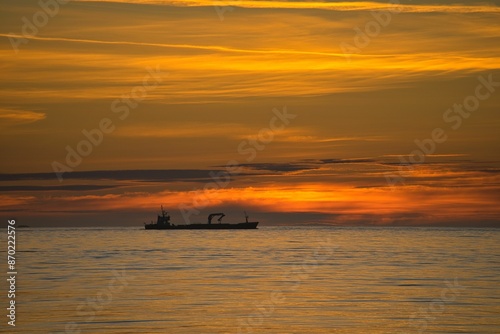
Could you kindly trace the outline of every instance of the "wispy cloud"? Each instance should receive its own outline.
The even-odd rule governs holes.
[[[253,133],[249,126],[245,126],[241,124],[233,123],[226,123],[222,124],[214,123],[176,123],[166,124],[165,126],[143,125],[145,126],[137,125],[125,126],[118,129],[113,135],[114,136],[122,137],[165,138],[198,138],[209,137],[213,138],[217,137],[230,138],[236,138],[240,137],[242,133]]]
[[[207,170],[186,169],[173,169],[169,170],[109,170],[87,171],[76,171],[65,174],[65,179],[72,180],[110,180],[143,181],[152,182],[193,181],[204,182],[210,180],[209,175]],[[49,180],[57,180],[55,173],[12,173],[10,174],[0,174],[0,181]],[[219,170],[215,170],[214,173],[219,172]]]
[[[4,186],[0,185],[0,191],[6,192],[7,191],[15,192],[26,191],[34,192],[43,191],[92,191],[110,189],[115,188],[118,186],[108,185],[68,185],[54,186],[50,186],[16,185]]]
[[[59,37],[26,36],[13,34],[0,34],[1,37],[22,38],[34,40],[45,41],[70,42],[75,43],[100,44],[110,45],[141,46],[165,48],[184,49],[206,50],[211,51],[233,53],[261,54],[294,55],[311,55],[344,57],[343,53],[335,53],[294,50],[282,50],[264,49],[266,50],[236,48],[214,45],[201,45],[179,44],[155,43],[124,41],[111,41],[91,39],[83,39]]]
[[[0,124],[16,124],[31,123],[36,122],[42,120],[46,118],[46,113],[22,110],[10,109],[0,108]]]
[[[220,5],[236,7],[255,8],[295,9],[317,9],[337,11],[369,11],[393,9],[396,7],[403,12],[414,13],[433,13],[437,12],[446,13],[500,13],[500,8],[495,6],[482,4],[476,5],[453,4],[449,5],[433,4],[394,4],[386,2],[353,1],[335,2],[311,1],[262,1],[240,0],[224,0],[219,3],[212,0],[141,0],[137,1],[127,0],[75,0],[83,2],[103,2],[143,4],[177,6],[209,6]]]
[[[314,135],[292,135],[286,137],[280,140],[291,142],[298,142],[321,143],[343,142],[360,141],[386,141],[388,137],[380,136],[361,136],[353,137],[355,136],[349,137],[325,137]]]

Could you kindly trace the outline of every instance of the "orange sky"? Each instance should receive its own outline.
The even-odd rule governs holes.
[[[243,209],[265,224],[336,224],[500,226],[500,169],[498,149],[500,145],[500,8],[479,0],[453,6],[444,1],[379,2],[357,1],[127,1],[76,1],[43,10],[36,0],[4,1],[0,6],[0,50],[2,69],[0,117],[2,162],[0,173],[1,208],[6,217],[13,217],[29,225],[100,224],[139,224],[153,218],[162,203],[176,221],[203,221],[212,210],[233,213],[228,219],[241,220]],[[213,173],[226,177],[228,160],[240,167],[230,180],[214,186]]]

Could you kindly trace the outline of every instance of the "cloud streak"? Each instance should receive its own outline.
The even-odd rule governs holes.
[[[73,185],[51,186],[25,186],[21,185],[3,186],[0,185],[0,191],[7,192],[7,191],[11,192],[28,191],[32,192],[35,191],[90,191],[103,190],[115,188],[118,186],[108,185]]]
[[[37,122],[46,118],[46,114],[41,112],[26,111],[22,110],[0,108],[0,124],[4,123],[11,124],[20,124]]]
[[[209,0],[145,0],[141,1],[119,0],[75,0],[79,2],[88,2],[140,4],[175,6],[200,7],[209,7],[214,5],[247,8],[276,9],[315,9],[337,11],[343,12],[360,11],[392,10],[396,8],[401,11],[407,13],[500,13],[500,8],[489,5],[468,5],[454,4],[450,5],[430,4],[405,4],[397,2],[392,3],[382,2],[355,1],[335,2],[303,1],[259,1],[237,0],[227,0],[216,2]]]
[[[327,56],[343,57],[343,53],[334,53],[292,50],[278,50],[268,49],[264,50],[235,48],[213,45],[200,45],[178,44],[154,43],[123,41],[110,41],[91,39],[83,39],[60,37],[22,36],[24,35],[8,34],[0,33],[0,36],[9,38],[24,38],[30,40],[35,40],[53,42],[83,43],[90,44],[120,45],[127,46],[139,46],[165,48],[176,49],[190,49],[208,51],[231,53],[257,54],[297,55],[304,55]]]
[[[321,224],[408,224],[412,225],[449,223],[451,219],[460,224],[479,220],[490,223],[500,218],[500,214],[496,200],[500,194],[500,172],[492,164],[472,163],[467,164],[451,161],[418,165],[412,174],[406,178],[408,184],[393,189],[385,183],[382,175],[396,167],[384,163],[378,158],[323,158],[286,162],[250,163],[240,165],[244,171],[232,180],[230,186],[217,189],[203,190],[203,186],[208,182],[206,170],[126,170],[75,172],[67,174],[69,180],[87,181],[85,185],[81,184],[56,186],[52,185],[36,185],[36,183],[50,181],[53,176],[49,173],[0,174],[0,181],[8,184],[0,185],[0,189],[14,194],[4,196],[4,203],[9,203],[10,212],[18,212],[29,206],[32,214],[73,214],[81,212],[129,212],[151,214],[160,205],[165,205],[175,217],[179,205],[190,202],[195,197],[204,199],[203,211],[248,209],[254,212],[270,213],[273,217],[280,213],[310,213],[312,217],[321,217]],[[20,196],[19,193],[28,191],[35,196]],[[29,180],[32,186],[15,184]],[[50,200],[43,194],[51,192]],[[57,194],[63,190],[67,195]],[[120,187],[129,189],[121,192]],[[444,159],[454,157],[438,157]]]
[[[193,181],[204,182],[210,180],[209,175],[210,170],[174,169],[170,170],[109,170],[87,171],[81,171],[67,172],[64,179],[71,180],[110,180],[121,181],[119,180],[134,181],[161,182],[184,181]],[[50,173],[22,173],[0,174],[0,182],[5,181],[48,180],[57,181],[57,176],[52,172]],[[214,174],[222,170],[213,170]]]

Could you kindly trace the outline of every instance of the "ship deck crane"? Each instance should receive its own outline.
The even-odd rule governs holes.
[[[224,213],[213,213],[208,216],[208,224],[211,224],[211,222],[213,218],[213,217],[220,216],[217,220],[218,220],[220,224],[222,219],[225,215]]]

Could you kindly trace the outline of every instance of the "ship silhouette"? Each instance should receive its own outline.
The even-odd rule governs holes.
[[[225,214],[223,213],[213,213],[208,215],[208,219],[207,223],[180,224],[178,225],[172,224],[170,221],[170,217],[166,211],[161,206],[161,215],[158,215],[157,221],[156,223],[144,224],[146,229],[166,230],[183,229],[256,229],[259,222],[248,222],[248,216],[245,212],[245,222],[239,223],[222,223],[221,221]],[[218,223],[212,223],[212,219],[218,216],[219,218],[217,219]]]

